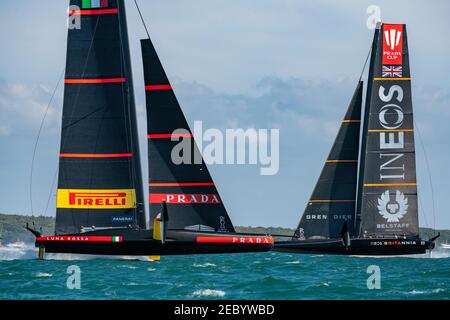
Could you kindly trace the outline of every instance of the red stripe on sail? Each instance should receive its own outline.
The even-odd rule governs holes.
[[[164,201],[168,204],[190,204],[194,205],[199,204],[222,204],[221,200],[218,194],[163,194],[151,193],[149,196],[149,202],[159,204]]]
[[[170,84],[165,84],[167,85],[149,85],[145,86],[145,90],[148,91],[166,90],[172,90],[172,88]]]
[[[100,79],[65,79],[64,82],[66,84],[93,84],[112,83],[122,83],[126,82],[126,79],[124,78],[104,78]]]
[[[95,9],[91,10],[73,10],[69,11],[69,15],[71,16],[76,15],[97,15],[114,14],[118,14],[118,9]]]
[[[209,237],[199,236],[195,239],[197,243],[208,243],[231,244],[256,244],[254,245],[263,244],[273,244],[274,242],[273,238],[271,237],[255,237],[243,236],[239,237],[239,236],[228,237],[224,236],[220,237]]]
[[[176,186],[185,187],[201,187],[214,186],[216,185],[212,182],[185,182],[183,183],[150,183],[149,186],[152,187],[172,187]]]
[[[147,135],[148,139],[163,139],[180,138],[193,138],[193,135],[191,134],[149,134]]]
[[[82,154],[66,153],[62,153],[61,155],[60,153],[60,158],[126,158],[131,157],[134,155],[131,153],[111,154]]]

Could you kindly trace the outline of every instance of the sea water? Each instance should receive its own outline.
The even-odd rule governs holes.
[[[436,250],[430,254],[402,257],[359,257],[285,254],[272,252],[265,253],[214,255],[178,256],[161,257],[161,261],[150,261],[145,257],[120,257],[110,258],[73,255],[47,254],[45,261],[36,260],[37,252],[32,246],[24,248],[0,249],[0,299],[183,299],[402,299],[450,299],[450,250]],[[72,285],[77,282],[79,289]]]

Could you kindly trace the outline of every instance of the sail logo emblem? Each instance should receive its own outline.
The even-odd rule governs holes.
[[[401,78],[403,76],[402,67],[403,66],[384,66],[383,64],[382,69],[382,77],[393,78],[397,77]]]
[[[85,190],[59,189],[57,193],[57,208],[84,209],[117,209],[134,208],[136,202],[135,189],[117,190]]]
[[[402,44],[403,40],[403,25],[399,24],[384,24],[383,43],[383,58],[382,64],[395,65],[402,65],[402,52],[403,48]]]
[[[220,226],[219,230],[217,231],[222,232],[226,232],[227,230],[226,225],[226,221],[224,216],[220,216],[219,220]]]
[[[391,199],[391,195],[387,189],[381,196],[378,200],[378,206],[379,214],[385,219],[389,222],[399,222],[400,219],[404,217],[407,212],[408,206],[408,199],[403,193],[398,190],[396,192],[395,199]]]
[[[386,44],[391,48],[389,49],[394,50],[396,46],[398,46],[400,42],[400,39],[402,32],[398,32],[394,29],[390,29],[392,30],[385,31],[385,38]]]

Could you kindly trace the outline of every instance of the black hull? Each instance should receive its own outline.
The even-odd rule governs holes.
[[[127,230],[120,232],[116,231],[99,232],[65,236],[60,236],[65,239],[98,236],[105,236],[121,234],[124,239],[120,242],[96,242],[74,241],[54,241],[59,236],[53,236],[42,238],[38,238],[35,244],[36,247],[44,247],[47,253],[81,254],[98,255],[139,256],[182,255],[194,254],[213,254],[232,253],[255,252],[265,252],[273,249],[273,242],[271,237],[257,237],[239,234],[229,234],[205,232],[175,231],[169,231],[168,236],[164,244],[157,240],[151,239],[151,230],[136,231],[138,230]],[[236,242],[224,243],[199,243],[196,237],[237,239]],[[263,239],[261,243],[247,242],[249,238],[254,239],[258,238]],[[248,239],[245,243],[240,239]]]
[[[432,249],[432,244],[423,240],[416,238],[397,239],[395,238],[386,238],[382,239],[351,239],[351,244],[346,248],[341,240],[299,240],[276,242],[273,251],[292,253],[317,254],[350,255],[377,256],[386,256],[418,254],[425,254],[427,249]]]

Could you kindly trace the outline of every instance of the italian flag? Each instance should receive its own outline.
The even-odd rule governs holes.
[[[112,242],[122,242],[123,240],[124,239],[120,236],[113,236],[112,238]]]
[[[100,8],[108,7],[108,0],[82,0],[82,7],[83,9]]]

